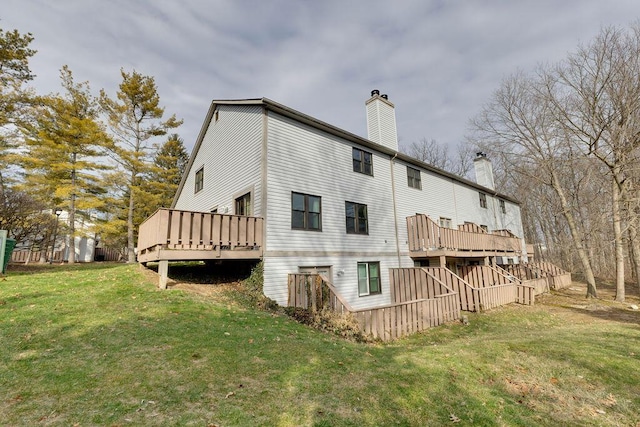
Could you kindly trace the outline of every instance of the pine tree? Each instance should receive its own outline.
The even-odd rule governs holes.
[[[28,151],[21,161],[26,173],[24,188],[33,194],[37,194],[41,200],[52,203],[52,207],[59,207],[68,212],[68,227],[70,238],[68,263],[75,263],[75,250],[76,220],[78,214],[98,207],[101,202],[97,195],[101,192],[100,176],[98,172],[107,168],[101,158],[110,139],[98,120],[98,111],[96,101],[91,95],[88,83],[74,83],[72,73],[66,65],[61,71],[62,86],[67,92],[63,95],[52,95],[44,98],[44,104],[39,110],[34,124],[26,126],[26,142]]]
[[[173,115],[163,122],[164,108],[160,106],[160,101],[154,78],[149,76],[144,76],[135,71],[128,73],[121,69],[122,82],[116,95],[117,99],[110,99],[103,89],[100,96],[100,103],[107,116],[111,130],[115,136],[115,143],[111,148],[117,162],[127,175],[127,193],[128,198],[127,217],[127,242],[128,262],[135,262],[135,229],[139,224],[134,216],[137,204],[136,199],[143,190],[144,178],[150,171],[150,158],[153,148],[152,139],[166,134],[169,129],[175,128],[183,123]]]
[[[14,159],[11,154],[16,145],[14,141],[15,134],[13,125],[19,125],[25,118],[25,112],[33,101],[32,92],[24,88],[24,84],[33,79],[33,75],[29,67],[29,60],[37,52],[29,47],[34,38],[30,33],[20,34],[17,30],[5,31],[0,28],[0,196],[4,190],[8,173]]]
[[[173,134],[168,137],[166,142],[160,147],[153,160],[154,165],[154,169],[152,170],[150,182],[155,194],[159,197],[158,207],[170,207],[189,159],[189,156],[185,148],[183,140],[177,134]]]

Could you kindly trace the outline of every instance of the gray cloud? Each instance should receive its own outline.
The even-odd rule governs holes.
[[[59,91],[59,68],[68,63],[78,81],[87,79],[96,92],[101,88],[114,95],[120,82],[120,67],[154,76],[166,111],[186,120],[179,130],[189,148],[194,143],[211,99],[266,97],[366,137],[364,103],[371,89],[378,88],[396,104],[398,132],[402,144],[425,138],[456,146],[465,134],[467,123],[496,88],[503,77],[519,69],[532,70],[540,62],[557,62],[581,42],[589,42],[604,25],[626,26],[639,15],[640,7],[635,0],[604,2],[599,0],[527,1],[486,0],[482,1],[322,1],[158,1],[4,0],[0,27],[34,33],[34,47],[39,51],[30,66],[38,76],[34,84],[41,93]]]

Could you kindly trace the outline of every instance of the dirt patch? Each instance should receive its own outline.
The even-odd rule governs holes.
[[[562,311],[564,315],[573,317],[575,321],[612,321],[640,324],[640,310],[633,310],[632,305],[640,306],[640,298],[638,297],[637,286],[628,284],[626,290],[626,301],[623,303],[615,301],[615,287],[605,284],[598,284],[598,298],[586,298],[586,283],[574,281],[570,286],[559,290],[552,290],[551,293],[536,296],[536,303],[543,306],[551,311]]]
[[[195,283],[171,281],[168,285],[168,289],[178,289],[194,293],[202,296],[219,297],[227,295],[229,291],[236,291],[240,290],[241,282],[234,282],[211,284],[199,284]]]

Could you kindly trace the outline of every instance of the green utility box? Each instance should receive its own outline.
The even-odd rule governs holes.
[[[2,268],[2,273],[4,274],[7,268],[8,264],[11,259],[11,256],[16,244],[16,240],[14,239],[7,239],[6,242],[5,246],[3,263]]]
[[[8,234],[7,230],[0,230],[0,273],[4,274],[11,258],[11,255],[16,244],[16,240],[8,238]]]

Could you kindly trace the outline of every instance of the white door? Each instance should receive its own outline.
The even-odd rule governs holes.
[[[320,274],[328,278],[331,284],[332,283],[333,285],[332,271],[332,267],[330,266],[314,266],[312,267],[299,267],[299,272],[301,273],[305,273]]]

